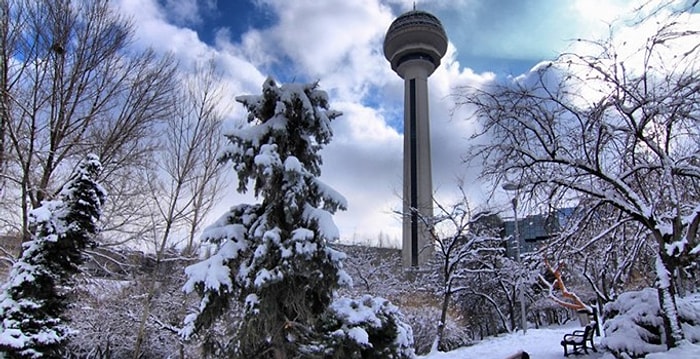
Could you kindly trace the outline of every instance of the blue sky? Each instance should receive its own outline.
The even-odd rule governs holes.
[[[335,139],[323,151],[324,162],[322,179],[346,196],[350,209],[334,216],[343,238],[357,240],[376,239],[380,232],[392,238],[400,239],[400,219],[392,212],[400,208],[402,153],[403,82],[390,68],[382,53],[383,35],[393,19],[413,6],[413,1],[391,0],[114,0],[115,8],[132,18],[136,29],[135,46],[173,53],[185,69],[200,61],[214,59],[224,73],[221,81],[227,85],[232,103],[234,95],[259,93],[264,78],[271,76],[280,81],[320,81],[321,88],[329,93],[332,107],[345,113],[334,124]],[[458,178],[465,178],[474,207],[483,206],[488,194],[487,187],[473,183],[479,169],[465,166],[463,159],[475,126],[468,118],[468,109],[455,108],[453,95],[463,86],[478,86],[495,79],[524,74],[541,61],[549,60],[569,48],[570,40],[577,38],[600,38],[606,34],[607,23],[618,17],[628,16],[638,0],[434,0],[416,2],[417,8],[431,12],[442,20],[450,41],[448,53],[429,81],[434,186],[437,198],[448,202],[455,191]],[[241,200],[232,184],[221,211]],[[244,118],[243,107],[236,104],[228,119],[234,123]]]

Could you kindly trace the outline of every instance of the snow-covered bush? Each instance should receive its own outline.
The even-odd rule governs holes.
[[[436,338],[437,328],[440,316],[440,312],[439,308],[427,304],[420,306],[410,306],[402,307],[402,311],[407,322],[413,330],[414,342],[415,350],[417,354],[422,355],[428,353],[433,345]],[[466,326],[457,322],[448,315],[443,335],[442,344],[439,350],[446,352],[474,343],[474,333]]]
[[[147,295],[152,274],[138,274],[134,267],[133,277],[126,280],[117,280],[91,277],[86,277],[73,293],[74,303],[66,313],[72,320],[72,328],[78,332],[71,337],[65,351],[77,358],[133,358],[138,335],[137,324],[144,312],[143,297]],[[184,274],[181,270],[167,274],[162,268],[162,280],[157,283],[157,289],[153,295],[140,353],[142,358],[171,358],[178,357],[182,354],[187,358],[199,358],[201,353],[200,343],[183,343],[177,333],[186,307],[195,304],[195,297],[183,303],[184,295],[181,291],[184,280]],[[204,333],[205,340],[201,345],[217,347],[230,341],[230,335],[226,336],[225,328],[214,326]],[[233,316],[240,313],[235,304],[224,320],[230,323],[240,319]],[[178,263],[170,258],[172,263]]]
[[[605,337],[600,343],[618,358],[640,358],[649,353],[666,351],[667,347],[664,341],[665,336],[662,315],[659,305],[657,289],[652,288],[646,288],[642,290],[623,293],[616,300],[605,305],[604,310],[604,316],[607,320],[604,324]],[[678,313],[686,339],[692,342],[700,342],[700,297],[696,295],[683,298],[677,298]]]
[[[379,296],[394,302],[401,296],[414,291],[411,287],[413,282],[406,278],[401,262],[401,249],[372,247],[360,245],[341,245],[335,244],[334,248],[347,254],[347,258],[343,263],[346,270],[353,280],[353,286],[340,288],[338,294],[350,297],[357,297],[367,294]]]
[[[379,358],[414,358],[412,329],[405,321],[399,309],[384,298],[366,295],[358,299],[340,298],[335,300],[329,307],[327,313],[322,317],[320,332],[327,333],[318,345],[310,351],[321,351],[323,358],[360,358],[364,359]]]

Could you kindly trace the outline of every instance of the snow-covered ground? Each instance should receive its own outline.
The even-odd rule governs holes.
[[[425,359],[475,359],[479,358],[490,359],[504,359],[522,350],[526,352],[534,359],[560,359],[564,358],[563,350],[560,344],[563,335],[577,329],[581,329],[577,322],[563,326],[538,329],[528,329],[526,334],[519,332],[486,339],[472,346],[462,348],[446,353],[434,353],[418,358]],[[700,345],[686,344],[681,347],[668,352],[647,355],[647,359],[695,359],[700,358]],[[570,355],[569,358],[580,359],[613,359],[612,355],[599,349],[598,353],[591,352],[587,355]],[[595,337],[596,347],[599,347],[600,337]]]

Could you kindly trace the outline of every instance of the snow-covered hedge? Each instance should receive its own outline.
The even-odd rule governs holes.
[[[328,334],[315,350],[322,350],[325,358],[390,358],[399,359],[415,357],[413,346],[413,335],[411,327],[405,323],[403,316],[397,307],[384,298],[366,295],[359,299],[339,298],[332,303],[322,321],[322,331]]]
[[[653,288],[646,288],[642,290],[624,293],[615,301],[607,304],[604,309],[604,314],[606,321],[604,325],[605,337],[601,340],[602,345],[619,358],[629,357],[634,358],[640,358],[649,353],[666,351],[667,349],[664,339],[663,321],[659,305],[657,290]],[[676,299],[677,305],[682,327],[687,339],[695,343],[700,342],[700,295],[695,295]]]
[[[427,304],[419,306],[406,306],[402,307],[402,311],[407,321],[413,330],[414,344],[415,350],[418,355],[423,355],[429,353],[436,338],[437,331],[437,327],[441,313],[439,308]],[[474,343],[474,328],[455,321],[450,315],[448,315],[443,334],[442,344],[439,348],[440,351],[447,352],[462,347],[470,345]]]

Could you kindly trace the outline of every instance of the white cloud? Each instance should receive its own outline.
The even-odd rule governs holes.
[[[213,44],[205,44],[194,31],[184,26],[197,22],[202,10],[194,0],[169,0],[170,13],[158,5],[156,0],[116,0],[117,6],[135,19],[139,46],[151,46],[160,51],[172,51],[185,63],[213,57],[225,73],[223,80],[234,94],[259,93],[262,82],[269,73],[281,80],[320,81],[321,87],[331,95],[331,107],[345,113],[334,122],[335,139],[322,152],[324,162],[322,179],[348,197],[350,209],[335,216],[343,238],[360,237],[376,238],[380,231],[398,240],[401,231],[399,218],[390,212],[399,208],[402,183],[402,133],[396,132],[403,117],[403,82],[392,70],[382,54],[383,35],[396,14],[391,12],[409,10],[411,2],[395,0],[294,0],[256,0],[257,9],[271,12],[270,18],[279,20],[265,28],[253,28],[242,34],[230,34],[227,29],[219,29]],[[417,6],[440,16],[456,46],[451,44],[440,68],[431,76],[429,83],[434,184],[441,199],[453,196],[457,177],[464,177],[472,184],[478,170],[466,167],[462,161],[474,130],[472,122],[464,120],[469,116],[469,108],[455,108],[453,96],[460,86],[478,86],[495,78],[493,73],[474,73],[467,63],[457,61],[457,51],[489,54],[494,56],[535,58],[534,63],[553,57],[575,33],[600,32],[608,18],[599,16],[607,9],[612,12],[626,11],[624,0],[610,2],[595,0],[595,7],[587,0],[568,3],[553,0],[535,4],[512,1],[513,10],[501,4],[471,0],[443,1],[419,1]],[[480,186],[471,186],[469,195],[477,202],[487,196]],[[242,106],[235,106],[233,116],[244,117]],[[235,187],[233,183],[228,190],[233,194]],[[491,18],[481,18],[486,11]],[[232,43],[231,38],[241,39]]]
[[[184,25],[196,24],[201,22],[202,20],[200,13],[199,5],[197,0],[165,0],[163,7],[169,18],[177,24]]]
[[[344,1],[331,1],[297,0],[292,2],[283,0],[268,0],[264,2],[271,7],[279,19],[278,23],[268,30],[269,40],[279,50],[294,60],[300,70],[311,76],[322,76],[334,72],[348,70],[344,67],[353,56],[365,57],[381,47],[367,45],[379,45],[384,33],[392,19],[389,9],[374,0]]]
[[[333,186],[348,198],[349,206],[347,212],[336,214],[336,221],[341,230],[341,236],[346,239],[355,236],[362,238],[375,238],[380,231],[397,238],[401,234],[400,223],[391,212],[399,208],[400,198],[397,194],[401,192],[401,175],[402,137],[392,128],[387,126],[380,111],[351,102],[334,103],[334,108],[343,112],[343,116],[339,117],[334,124],[335,138],[322,153],[324,162],[322,179]]]
[[[190,69],[194,63],[207,61],[213,59],[223,72],[224,76],[221,80],[234,93],[259,91],[261,85],[266,76],[259,71],[257,65],[245,57],[249,51],[237,50],[230,44],[223,41],[213,47],[203,42],[194,30],[189,28],[175,25],[169,22],[165,8],[161,7],[156,0],[116,0],[115,7],[132,19],[136,27],[136,45],[143,48],[152,48],[162,53],[171,53],[177,58],[181,65]]]
[[[161,51],[171,51],[186,62],[213,56],[226,75],[225,80],[233,93],[258,93],[264,77],[263,72],[282,62],[292,60],[285,65],[293,69],[297,79],[321,80],[321,88],[331,93],[331,106],[345,114],[334,122],[335,139],[323,152],[323,179],[349,198],[349,211],[335,215],[343,238],[376,238],[381,231],[395,239],[400,238],[401,225],[398,217],[392,212],[400,208],[403,136],[389,122],[402,120],[403,82],[391,69],[382,52],[383,36],[393,18],[389,7],[373,0],[320,2],[305,0],[291,2],[272,0],[263,2],[272,9],[279,22],[266,29],[253,29],[242,35],[240,43],[232,43],[225,29],[220,31],[213,46],[203,43],[192,30],[169,23],[163,8],[153,1],[120,0],[118,6],[135,19],[140,46],[152,46]],[[455,86],[477,83],[491,77],[460,69],[454,58],[454,47],[441,66],[430,79],[430,86],[435,183],[444,188],[451,187],[460,167],[460,156],[470,132],[466,122],[450,117],[450,95]],[[233,116],[243,117],[241,106],[237,106]],[[233,193],[235,184],[228,189]]]
[[[632,10],[632,4],[630,1],[620,0],[576,0],[571,2],[570,3],[571,9],[592,27],[598,30],[605,30],[601,26],[611,23],[615,20],[622,14],[626,13]]]
[[[201,42],[196,32],[188,28],[179,27],[168,22],[163,8],[154,0],[117,0],[115,5],[121,12],[132,19],[136,27],[136,45],[142,47],[150,47],[161,52],[171,52],[180,57],[200,56],[199,55],[210,51],[207,45]]]

